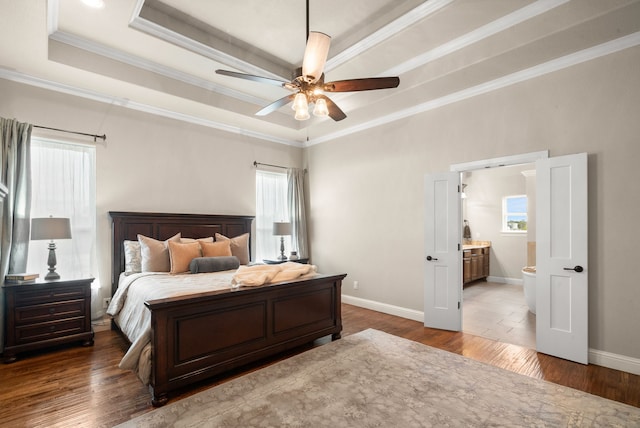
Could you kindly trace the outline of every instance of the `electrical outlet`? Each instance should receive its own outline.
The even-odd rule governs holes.
[[[112,298],[103,298],[103,308],[106,309],[107,309],[110,303],[111,299]]]
[[[353,288],[357,290],[359,288],[359,284],[358,281],[353,281]]]

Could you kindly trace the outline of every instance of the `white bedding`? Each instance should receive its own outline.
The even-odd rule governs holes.
[[[144,304],[145,301],[179,296],[202,292],[219,290],[242,286],[256,286],[269,283],[309,278],[317,275],[316,266],[288,262],[278,265],[269,265],[241,266],[240,269],[211,273],[173,275],[166,273],[153,272],[132,274],[127,276],[121,275],[118,287],[107,310],[107,314],[113,317],[119,327],[132,344],[119,364],[120,368],[135,371],[145,385],[149,382],[151,370],[151,328],[150,324],[151,314]]]
[[[118,366],[123,369],[134,370],[145,384],[148,384],[151,369],[150,328],[151,313],[144,305],[145,301],[191,294],[200,292],[227,289],[231,287],[232,278],[236,270],[211,273],[173,275],[166,273],[139,273],[126,276],[121,275],[119,285],[106,312],[113,317],[120,328],[132,344]]]

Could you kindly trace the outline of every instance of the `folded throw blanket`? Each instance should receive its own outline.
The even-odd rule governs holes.
[[[240,266],[232,278],[232,285],[239,286],[257,286],[269,283],[273,283],[305,278],[313,276],[317,274],[317,269],[315,265],[296,263],[298,262],[287,262],[275,265],[264,265]]]

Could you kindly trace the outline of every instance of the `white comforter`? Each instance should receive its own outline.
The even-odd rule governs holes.
[[[119,286],[110,303],[107,313],[113,316],[121,330],[132,343],[129,349],[119,364],[119,368],[132,370],[137,373],[141,380],[147,385],[151,368],[150,325],[151,313],[144,305],[145,301],[191,294],[199,292],[226,289],[230,288],[235,270],[221,272],[197,274],[171,275],[166,273],[140,273],[122,277]]]
[[[140,273],[127,276],[121,276],[118,288],[106,312],[113,317],[120,328],[132,344],[119,364],[120,368],[134,371],[144,383],[148,384],[151,371],[151,346],[150,342],[151,332],[151,313],[144,305],[144,301],[174,297],[207,291],[212,291],[247,286],[257,286],[270,283],[309,278],[316,275],[316,266],[289,262],[277,265],[242,266],[237,270],[233,270],[211,273],[171,275],[167,273]]]

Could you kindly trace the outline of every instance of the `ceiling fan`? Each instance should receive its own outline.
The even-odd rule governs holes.
[[[329,82],[324,82],[324,67],[328,54],[331,38],[322,32],[309,32],[309,0],[306,1],[307,34],[307,41],[301,68],[297,68],[291,81],[286,81],[220,69],[215,70],[217,74],[249,80],[283,87],[294,92],[268,105],[255,114],[259,116],[263,116],[273,112],[293,101],[292,107],[295,111],[295,119],[300,120],[309,119],[309,105],[314,104],[313,114],[317,116],[330,116],[335,122],[346,118],[346,114],[328,97],[323,93],[328,92],[344,92],[361,91],[394,88],[399,85],[399,77],[381,77],[352,79]]]

